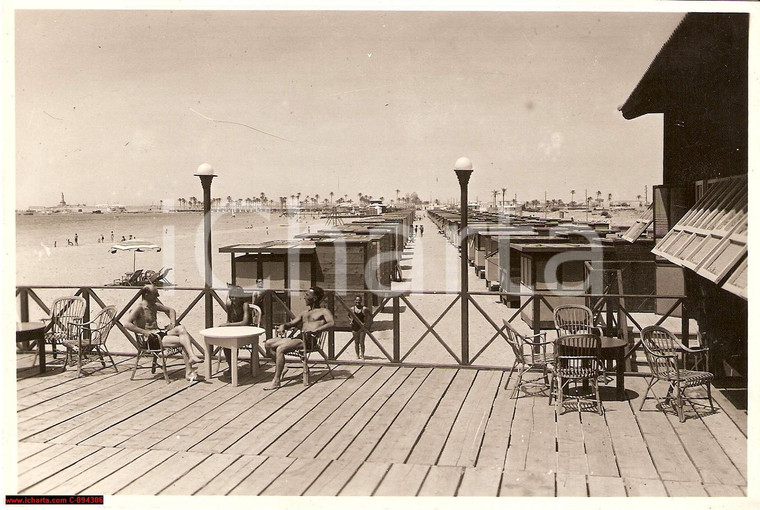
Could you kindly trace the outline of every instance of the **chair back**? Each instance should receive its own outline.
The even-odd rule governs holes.
[[[523,347],[524,343],[524,338],[505,318],[504,321],[507,342],[512,349],[517,361],[522,364],[526,363]]]
[[[51,323],[48,335],[54,337],[57,341],[69,339],[77,334],[76,328],[72,324],[81,324],[85,313],[86,303],[85,299],[80,296],[69,296],[55,299],[51,308],[51,313],[50,317]]]
[[[593,333],[593,316],[591,311],[587,306],[571,304],[573,305],[560,305],[554,308],[554,322],[558,337],[580,333]]]
[[[559,371],[579,375],[587,375],[589,378],[601,372],[601,339],[598,335],[586,333],[576,333],[578,334],[565,335],[558,338],[556,342],[556,357]]]
[[[104,345],[112,328],[117,311],[115,306],[111,305],[103,308],[91,322],[89,329],[90,333],[89,343],[93,345]]]
[[[127,286],[136,286],[141,284],[143,280],[143,269],[138,269],[130,275],[127,281]]]
[[[648,364],[653,375],[658,378],[667,379],[673,377],[678,377],[678,348],[680,344],[675,336],[668,330],[660,326],[650,326],[644,328],[641,332],[641,338]]]
[[[258,305],[252,304],[248,304],[249,309],[250,311],[251,323],[253,326],[260,327],[261,320],[262,316],[262,309]]]

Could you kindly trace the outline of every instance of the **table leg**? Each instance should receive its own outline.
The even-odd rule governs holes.
[[[259,358],[258,337],[253,338],[253,343],[251,351],[251,368],[252,376],[254,377],[258,376],[260,367]]]
[[[238,350],[235,346],[231,348],[232,356],[232,364],[230,367],[232,382],[232,386],[234,387],[238,386]]]
[[[625,396],[624,375],[625,368],[624,351],[617,357],[616,364],[616,390],[618,400],[625,400]]]
[[[211,357],[211,344],[204,338],[204,344],[205,348],[204,353],[204,359],[205,375],[207,380],[211,379],[212,362]]]

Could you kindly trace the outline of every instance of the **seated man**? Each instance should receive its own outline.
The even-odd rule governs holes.
[[[124,326],[129,330],[143,335],[146,341],[150,341],[160,337],[164,346],[175,347],[182,347],[182,356],[185,363],[185,379],[192,381],[197,377],[197,370],[193,368],[192,364],[203,362],[203,358],[195,355],[192,349],[192,343],[193,339],[183,325],[176,324],[176,311],[158,301],[159,291],[154,285],[146,285],[141,289],[142,298],[138,305],[130,311],[124,322]],[[163,329],[158,327],[157,320],[157,311],[165,313],[171,319],[168,327]]]
[[[280,335],[284,335],[286,329],[297,327],[301,330],[301,336],[293,337],[279,337],[266,340],[265,347],[268,356],[275,358],[276,365],[274,378],[270,387],[264,389],[273,390],[280,387],[285,361],[285,353],[298,348],[302,345],[301,337],[305,341],[307,349],[317,342],[322,331],[328,330],[334,326],[334,319],[332,314],[328,309],[319,307],[324,296],[324,291],[319,287],[311,287],[305,295],[305,300],[309,309],[305,311],[299,316],[288,322],[279,326],[278,331]]]
[[[251,321],[250,313],[248,304],[251,303],[252,297],[245,293],[244,289],[238,285],[228,285],[228,298],[225,303],[225,307],[227,314],[227,322],[220,324],[220,326],[246,326],[250,325]],[[229,366],[231,362],[231,349],[224,348],[225,358]]]

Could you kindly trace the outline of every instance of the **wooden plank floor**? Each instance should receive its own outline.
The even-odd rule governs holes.
[[[17,492],[21,494],[194,495],[555,496],[745,496],[747,483],[747,440],[744,432],[728,415],[724,398],[713,413],[699,407],[689,408],[685,424],[655,408],[656,401],[648,399],[643,411],[638,411],[646,381],[636,377],[626,378],[628,401],[614,401],[614,386],[602,386],[604,414],[600,416],[592,407],[570,405],[559,416],[544,392],[511,399],[513,379],[505,390],[505,372],[435,368],[341,365],[333,369],[334,379],[319,365],[312,373],[314,383],[308,389],[301,384],[299,369],[291,368],[285,386],[276,392],[262,390],[274,372],[271,363],[263,365],[262,374],[254,381],[241,361],[241,385],[235,388],[218,378],[190,383],[183,380],[181,365],[173,367],[170,384],[145,369],[131,382],[131,358],[119,358],[120,373],[100,368],[79,379],[73,370],[53,369],[41,378],[33,371],[19,371],[17,382]]]

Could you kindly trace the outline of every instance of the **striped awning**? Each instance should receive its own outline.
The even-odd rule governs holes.
[[[678,265],[692,270],[701,276],[746,299],[748,236],[748,186],[747,175],[710,182],[705,194],[658,243],[652,251],[656,255],[663,257]]]
[[[632,243],[638,239],[649,227],[653,222],[653,207],[651,204],[628,230],[622,235],[622,239]]]

